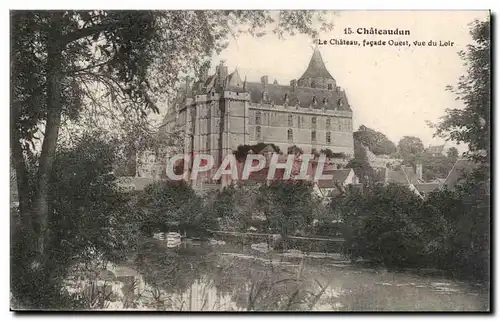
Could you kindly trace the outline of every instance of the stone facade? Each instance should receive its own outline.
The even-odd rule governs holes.
[[[253,145],[259,143],[274,143],[283,153],[287,153],[288,147],[295,145],[299,147],[306,153],[320,152],[323,148],[350,158],[354,155],[353,139],[352,112],[345,93],[337,84],[324,65],[320,52],[316,49],[304,74],[297,80],[292,80],[288,86],[280,85],[275,82],[270,84],[267,76],[263,76],[260,82],[248,82],[241,79],[237,69],[229,75],[227,67],[222,64],[216,67],[216,73],[192,84],[187,83],[170,104],[162,129],[168,131],[179,127],[184,135],[183,149],[185,153],[201,153],[210,154],[214,157],[216,167],[225,156],[237,149],[239,145]]]

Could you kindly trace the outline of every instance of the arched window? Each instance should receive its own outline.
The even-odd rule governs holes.
[[[260,125],[261,123],[261,112],[259,111],[257,111],[255,115],[255,123],[256,125]]]
[[[288,131],[287,135],[288,141],[293,141],[293,131],[292,129],[288,129]]]
[[[255,136],[256,140],[260,140],[261,138],[261,127],[259,126],[257,126],[255,130]]]
[[[289,127],[293,127],[293,115],[289,114],[288,117],[288,125]]]

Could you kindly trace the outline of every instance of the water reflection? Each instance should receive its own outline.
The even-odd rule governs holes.
[[[487,297],[473,291],[464,284],[443,279],[354,267],[338,255],[305,254],[294,252],[282,254],[270,252],[263,253],[250,247],[237,247],[225,244],[202,244],[194,247],[170,249],[157,242],[150,244],[121,265],[107,268],[114,275],[112,287],[107,290],[116,292],[103,308],[114,309],[144,309],[186,311],[263,311],[267,310],[360,311],[446,311],[487,310]]]

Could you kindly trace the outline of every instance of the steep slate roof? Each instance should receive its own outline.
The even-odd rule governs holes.
[[[226,80],[226,88],[242,88],[242,81],[237,69],[235,69],[235,71],[228,76]]]
[[[259,82],[250,82],[242,81],[237,68],[233,73],[229,74],[222,82],[219,82],[217,73],[209,76],[205,81],[197,81],[191,86],[186,86],[185,82],[181,85],[174,102],[180,103],[188,97],[193,97],[197,94],[208,93],[214,90],[218,92],[224,89],[230,90],[236,92],[249,92],[253,103],[273,103],[282,106],[285,102],[285,95],[287,95],[287,103],[290,108],[295,107],[297,104],[303,108],[323,109],[347,111],[352,111],[348,103],[345,92],[338,87],[336,87],[331,90],[316,88],[305,87],[296,85],[293,91],[291,86],[279,85],[275,80],[273,84],[266,84],[265,86]],[[318,49],[316,48],[310,61],[308,67],[300,79],[307,78],[321,78],[334,79],[326,68],[320,53]],[[264,92],[267,94],[268,99],[263,101]],[[313,104],[313,97],[316,97],[316,104]],[[326,104],[323,102],[326,97]]]
[[[466,159],[458,159],[449,173],[443,185],[451,189],[456,185],[460,183],[464,180],[465,176],[471,174],[474,169],[475,169],[476,165]]]
[[[421,193],[423,193],[427,194],[435,190],[439,189],[440,185],[439,183],[421,183],[417,184],[414,184],[415,188]]]
[[[428,153],[437,154],[438,154],[442,153],[444,149],[444,145],[439,145],[437,146],[430,146],[427,150]]]
[[[418,183],[418,177],[413,167],[409,166],[402,166],[402,170],[405,174],[409,182],[409,183],[414,184]]]
[[[332,170],[333,178],[333,180],[340,183],[344,183],[346,180],[349,174],[352,170],[353,169],[334,169],[336,170]]]
[[[321,55],[318,49],[319,48],[315,48],[313,55],[306,70],[303,74],[300,79],[311,78],[323,78],[334,79],[328,71],[324,63]]]
[[[387,183],[404,184],[409,184],[409,183],[408,179],[403,171],[396,171],[388,170],[387,177]]]
[[[331,180],[319,180],[317,183],[319,188],[336,188],[336,182],[339,184],[343,184],[346,180],[349,174],[352,170],[353,169],[335,169],[331,170],[325,170],[323,171],[323,175],[333,175],[333,179]]]
[[[285,95],[287,95],[287,103],[290,109],[291,108],[295,107],[298,103],[300,107],[305,108],[322,109],[324,105],[322,99],[327,98],[325,109],[335,110],[352,111],[348,104],[344,93],[333,90],[325,90],[316,88],[302,87],[296,87],[293,92],[291,87],[282,85],[268,84],[264,86],[262,83],[248,82],[245,87],[246,91],[250,93],[251,102],[256,103],[260,103],[263,99],[263,93],[266,92],[268,99],[267,103],[273,102],[278,105],[284,105],[285,101]],[[317,104],[313,106],[313,97],[316,97]],[[342,108],[339,104],[340,99],[342,102]]]
[[[259,153],[275,153],[277,152],[272,145],[268,144],[267,146],[262,149]]]

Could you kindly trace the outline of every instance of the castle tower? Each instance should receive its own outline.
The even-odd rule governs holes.
[[[316,47],[306,70],[303,74],[298,80],[298,85],[304,87],[318,88],[323,89],[332,90],[336,88],[336,82],[327,69],[324,63],[323,59],[319,50],[317,46]]]

